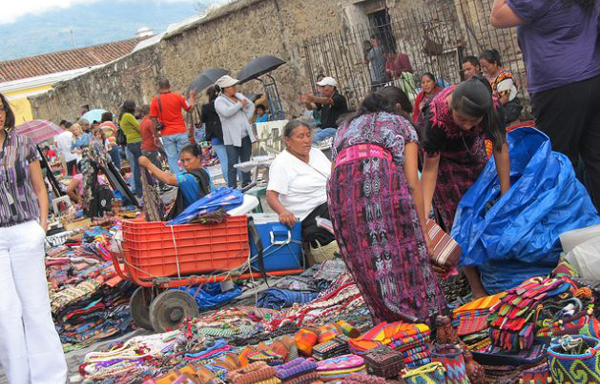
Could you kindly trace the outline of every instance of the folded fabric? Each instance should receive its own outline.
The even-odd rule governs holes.
[[[475,310],[461,313],[456,316],[459,323],[457,329],[458,336],[462,336],[478,332],[484,329],[488,328],[489,310]]]
[[[261,362],[256,362],[231,372],[227,376],[227,380],[234,384],[255,384],[276,377],[277,371],[262,360]]]
[[[313,301],[320,294],[316,292],[304,291],[295,291],[279,288],[270,288],[259,294],[257,302],[257,307],[279,310],[283,308],[290,307],[296,303],[303,304]]]
[[[317,382],[321,383],[320,382],[320,376],[318,373],[314,372],[309,372],[311,373],[306,373],[288,380],[284,381],[284,383],[289,384],[311,384]]]
[[[384,384],[387,382],[384,378],[371,375],[354,373],[346,376],[343,380],[339,381],[340,384]]]
[[[283,380],[288,380],[295,377],[303,375],[307,373],[312,372],[317,368],[317,364],[313,361],[308,360],[303,358],[297,358],[289,362],[275,367],[277,373],[277,377]]]

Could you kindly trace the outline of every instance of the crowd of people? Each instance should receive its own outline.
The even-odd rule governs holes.
[[[321,75],[316,84],[317,94],[304,94],[299,100],[317,115],[319,130],[300,120],[290,120],[282,131],[286,149],[275,158],[269,172],[266,200],[284,226],[302,222],[303,241],[320,246],[335,242],[370,312],[373,323],[401,321],[433,325],[436,316],[450,313],[440,280],[451,271],[430,261],[431,241],[425,226],[431,217],[447,232],[452,229],[459,201],[478,178],[488,160],[485,140],[490,140],[501,197],[511,189],[510,162],[505,128],[519,119],[522,108],[516,79],[502,64],[500,53],[494,48],[464,59],[461,63],[465,81],[447,87],[429,72],[421,76],[421,91],[413,104],[404,90],[386,83],[414,71],[405,53],[385,52],[375,36],[363,44],[371,76],[371,91],[352,114],[335,78]],[[44,239],[48,224],[48,195],[33,140],[15,133],[15,118],[5,97],[0,94],[0,160],[5,171],[0,176],[0,291],[0,361],[11,383],[60,383],[66,380],[66,364],[50,313],[44,261]],[[600,206],[600,50],[597,43],[600,11],[596,1],[494,0],[490,21],[497,28],[519,27],[518,36],[527,68],[528,84],[536,127],[549,136],[554,150],[565,153],[588,186],[595,206]],[[158,94],[149,105],[138,107],[133,99],[124,101],[115,125],[113,113],[106,112],[99,121],[60,122],[63,132],[55,138],[56,151],[44,147],[44,155],[63,160],[67,174],[74,177],[66,193],[77,203],[85,203],[93,193],[93,187],[103,183],[97,172],[110,162],[120,170],[123,147],[131,168],[133,193],[142,195],[141,173],[146,170],[166,186],[178,186],[177,213],[211,191],[211,178],[204,166],[200,147],[194,143],[194,129],[186,126],[182,112],[194,109],[196,93],[192,90],[187,98],[172,91],[168,79],[158,81]],[[231,189],[249,185],[251,175],[242,171],[239,185],[236,164],[250,160],[255,135],[251,123],[269,121],[265,105],[256,105],[238,90],[238,80],[224,75],[207,92],[207,102],[201,107],[201,122],[222,166],[223,176]],[[474,299],[487,296],[476,268],[464,267]],[[331,160],[312,144],[332,138]],[[318,218],[331,219],[335,235],[316,224]],[[160,157],[167,157],[169,172],[163,169]]]

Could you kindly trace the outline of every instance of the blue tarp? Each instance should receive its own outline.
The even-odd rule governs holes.
[[[561,251],[559,235],[566,231],[600,224],[600,219],[584,186],[577,180],[571,163],[565,155],[552,151],[548,137],[534,128],[523,127],[508,133],[508,139],[511,167],[511,189],[499,199],[500,187],[494,160],[488,162],[475,184],[465,194],[459,204],[451,234],[462,247],[461,266],[478,266],[482,277],[482,282],[489,293],[495,293],[515,286],[530,277],[548,274],[556,265]]]
[[[219,283],[208,283],[198,287],[193,287],[189,288],[186,286],[174,288],[186,291],[192,296],[196,295],[195,299],[199,307],[200,311],[212,309],[224,304],[241,295],[242,291],[240,287],[236,285],[231,289],[225,292],[222,292]],[[199,292],[196,294],[199,289]]]
[[[243,202],[243,194],[238,190],[227,188],[221,188],[210,193],[189,206],[179,215],[172,220],[166,223],[166,225],[171,225],[187,224],[195,217],[202,214],[215,211],[220,208],[227,210],[230,210],[240,206]]]

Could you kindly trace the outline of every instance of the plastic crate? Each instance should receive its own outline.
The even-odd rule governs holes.
[[[220,271],[227,271],[237,268],[246,262],[249,254],[249,242],[247,220],[247,216],[230,216],[222,223],[215,225],[189,224],[170,227],[161,222],[129,221],[123,221],[123,240],[122,244],[128,272],[142,280],[146,280],[158,277],[182,276]]]
[[[296,223],[291,229],[279,223],[278,215],[270,213],[251,214],[263,245],[263,258],[265,270],[270,271],[298,270],[303,268],[302,258],[303,259],[301,240],[301,223]],[[254,242],[251,242],[251,253],[253,256],[257,255],[257,251],[254,246]],[[259,265],[258,261],[253,261],[252,266],[253,270],[259,271]]]

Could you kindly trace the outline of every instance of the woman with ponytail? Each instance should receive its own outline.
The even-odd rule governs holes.
[[[416,131],[407,119],[412,111],[412,105],[404,92],[396,87],[384,87],[364,99],[358,112],[341,124],[337,132],[332,151],[334,165],[328,185],[329,210],[341,253],[369,308],[374,324],[386,321],[429,322],[447,308],[428,256],[427,245],[429,241],[425,231],[425,213],[423,209],[423,199],[418,178],[418,139]]]
[[[424,212],[429,213],[432,207],[438,224],[448,232],[452,229],[454,218],[458,204],[463,195],[475,182],[487,161],[485,149],[485,138],[492,140],[494,159],[499,176],[501,195],[507,192],[510,187],[510,162],[505,138],[506,134],[492,98],[492,90],[486,79],[477,75],[457,86],[450,86],[437,95],[425,109],[424,137],[423,148],[425,152],[421,183],[424,197]],[[476,271],[465,270],[475,297],[486,295]]]

